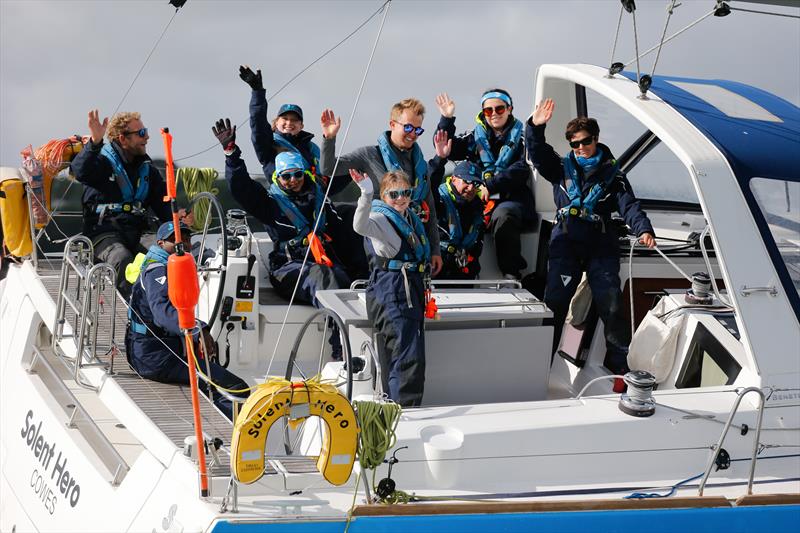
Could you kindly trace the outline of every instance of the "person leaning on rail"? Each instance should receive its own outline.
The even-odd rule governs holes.
[[[455,102],[445,93],[438,94],[436,101],[441,116],[437,128],[446,132],[452,143],[450,159],[471,161],[480,167],[485,186],[479,188],[479,193],[491,211],[488,227],[493,236],[498,267],[505,278],[519,279],[527,264],[521,253],[521,232],[527,228],[532,229],[536,222],[533,195],[529,187],[530,171],[526,161],[523,140],[524,126],[513,114],[513,101],[507,91],[495,88],[485,91],[481,97],[481,110],[475,118],[475,127],[469,132],[455,137]]]
[[[174,222],[166,222],[160,226],[156,234],[156,243],[150,247],[132,289],[129,311],[129,321],[126,333],[126,351],[129,364],[143,378],[166,383],[189,385],[189,374],[184,336],[179,327],[177,310],[170,301],[168,293],[167,262],[170,255],[176,251]],[[244,391],[230,393],[246,399],[248,385],[234,374],[212,361],[208,361],[211,382],[229,391]],[[214,356],[215,343],[202,321],[193,336],[200,372],[206,374],[206,363],[202,358]],[[216,392],[213,396],[215,404],[228,418],[232,418],[232,403],[224,396]],[[181,241],[189,246],[189,228],[181,224]],[[210,353],[203,353],[200,338],[201,333],[204,337],[204,344]],[[199,383],[201,389],[207,391],[206,382],[201,379]]]
[[[236,142],[236,127],[232,127],[229,119],[219,119],[212,130],[223,147],[226,158],[226,176],[232,195],[247,212],[264,224],[274,246],[268,257],[268,269],[271,285],[282,298],[290,300],[297,284],[294,302],[321,307],[315,295],[318,290],[349,288],[350,279],[336,255],[327,231],[330,226],[343,223],[331,203],[325,199],[323,190],[317,179],[305,165],[304,159],[296,152],[283,152],[277,155],[268,190],[250,177]],[[337,327],[332,327],[330,340],[333,359],[341,359],[342,350]],[[308,260],[302,265],[307,254]],[[316,232],[312,233],[316,224]]]
[[[334,180],[350,181],[348,172],[352,169],[373,177],[373,190],[377,191],[381,185],[376,179],[389,171],[402,170],[411,180],[413,193],[411,199],[411,208],[422,218],[432,251],[431,263],[433,275],[437,275],[442,265],[439,247],[439,239],[434,202],[429,179],[431,162],[426,162],[417,141],[424,131],[422,127],[425,111],[423,104],[418,99],[408,98],[393,105],[390,112],[389,130],[380,133],[376,145],[362,147],[338,157],[338,164],[335,152],[336,136],[341,126],[341,121],[331,109],[324,109],[321,118],[321,126],[323,134],[322,151],[320,162],[322,173]],[[369,248],[369,241],[365,241],[365,247]],[[332,174],[336,166],[337,176]]]
[[[553,184],[554,199],[557,209],[557,223],[551,233],[545,301],[554,314],[553,354],[557,348],[570,302],[585,270],[596,308],[603,322],[607,349],[606,366],[616,373],[625,373],[627,369],[627,354],[630,341],[630,326],[623,317],[619,273],[619,243],[617,233],[610,224],[612,212],[618,212],[642,244],[651,248],[656,245],[653,228],[635,196],[628,180],[607,146],[599,142],[599,126],[595,118],[577,117],[567,124],[565,135],[572,150],[562,158],[545,140],[545,126],[552,117],[555,104],[549,97],[539,103],[526,125],[526,141],[529,158],[541,176]]]
[[[162,223],[172,219],[169,204],[164,202],[167,187],[158,170],[151,163],[146,151],[149,134],[138,112],[118,112],[110,121],[106,117],[101,123],[97,109],[88,112],[88,126],[91,133],[90,141],[71,163],[71,172],[84,186],[82,199],[83,215],[83,234],[93,241],[96,261],[110,263],[117,273],[117,289],[126,298],[130,295],[131,286],[126,279],[124,270],[137,252],[146,250],[149,238],[142,239],[143,233],[148,229],[147,210],[151,209]],[[191,224],[191,216],[182,208],[179,213],[181,219]],[[103,136],[108,138],[108,143],[104,145]]]

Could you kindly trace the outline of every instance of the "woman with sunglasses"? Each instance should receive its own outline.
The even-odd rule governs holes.
[[[471,131],[455,137],[455,102],[445,93],[439,94],[436,99],[437,106],[441,114],[438,129],[446,132],[453,141],[450,160],[468,160],[480,166],[485,184],[479,191],[485,202],[491,197],[494,203],[489,224],[495,242],[497,265],[505,277],[519,279],[527,264],[521,253],[520,233],[526,228],[531,228],[536,222],[533,196],[528,184],[531,172],[525,160],[522,136],[525,126],[513,116],[513,101],[508,92],[497,87],[484,92],[481,97],[481,110],[475,118],[476,125]]]
[[[425,276],[429,273],[431,249],[423,223],[410,207],[413,188],[407,175],[402,170],[385,173],[380,183],[379,199],[374,199],[373,183],[369,176],[351,168],[350,175],[361,190],[353,225],[356,232],[369,239],[377,257],[366,290],[366,300],[368,315],[376,330],[383,388],[392,400],[403,406],[420,406],[423,394],[425,375],[425,337],[424,333],[425,291]]]
[[[656,244],[651,223],[634,195],[630,184],[607,146],[599,142],[599,125],[595,119],[584,117],[575,118],[567,124],[565,134],[571,151],[562,158],[545,139],[545,128],[555,109],[554,101],[548,98],[540,101],[526,126],[526,141],[529,158],[541,176],[553,184],[554,198],[557,209],[557,223],[551,234],[545,302],[554,313],[555,327],[553,342],[553,353],[559,345],[560,335],[570,302],[585,270],[596,307],[603,322],[607,349],[606,366],[617,374],[627,372],[627,354],[630,341],[630,326],[621,314],[622,307],[619,272],[619,241],[617,232],[611,224],[612,213],[618,212],[643,245],[653,248]]]
[[[268,257],[268,271],[272,286],[281,297],[290,300],[299,277],[298,291],[294,301],[320,307],[315,295],[318,290],[349,288],[350,280],[332,248],[328,230],[331,225],[343,223],[333,206],[325,200],[324,190],[301,156],[294,152],[282,152],[277,155],[268,190],[250,177],[236,141],[235,126],[231,126],[230,119],[220,119],[211,129],[223,147],[226,158],[226,176],[232,195],[247,212],[264,224],[274,246]],[[341,359],[341,347],[335,327],[330,338],[334,359]],[[308,261],[302,266],[308,250]],[[316,222],[316,232],[312,233]]]

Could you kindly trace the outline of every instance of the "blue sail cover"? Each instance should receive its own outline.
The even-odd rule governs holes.
[[[740,83],[724,80],[706,80],[656,75],[650,90],[685,117],[718,147],[725,156],[743,188],[749,188],[748,182],[751,177],[773,178],[800,182],[800,108],[778,97],[760,89]],[[732,116],[684,88],[694,86],[713,93],[715,88],[731,92],[751,102],[781,120],[762,120]],[[636,82],[636,74],[624,71],[623,75]]]

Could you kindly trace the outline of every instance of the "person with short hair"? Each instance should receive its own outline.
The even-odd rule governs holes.
[[[188,355],[184,353],[185,337],[179,326],[177,310],[170,301],[168,291],[167,261],[170,255],[176,252],[175,228],[173,222],[166,222],[157,229],[156,243],[150,247],[132,289],[129,311],[129,322],[126,331],[126,353],[129,364],[141,377],[161,382],[189,385]],[[213,361],[209,359],[210,379],[217,386],[237,392],[231,394],[245,398],[249,395],[248,385],[237,376]],[[216,345],[204,323],[198,321],[198,327],[193,335],[197,360],[207,357],[213,359],[216,354]],[[213,397],[215,404],[228,418],[232,419],[232,405],[230,400],[217,392]],[[189,248],[190,234],[189,227],[181,224],[181,240]],[[207,391],[207,384],[202,378],[198,383],[203,392]],[[199,363],[201,372],[206,373],[206,365],[204,360]],[[204,343],[199,342],[202,334]],[[202,351],[203,344],[207,352]]]
[[[231,127],[230,119],[220,119],[211,130],[222,144],[226,159],[226,176],[232,195],[247,212],[264,224],[274,246],[269,255],[267,268],[272,286],[283,299],[290,300],[296,284],[295,302],[321,307],[315,295],[318,290],[348,288],[351,281],[334,251],[327,229],[331,223],[343,224],[334,207],[325,197],[322,187],[301,156],[294,152],[282,152],[277,155],[268,190],[250,177],[239,148],[236,144],[235,126]],[[337,328],[333,328],[330,340],[334,359],[340,359],[342,354]],[[308,259],[304,267],[303,262],[309,247]],[[317,221],[316,232],[312,232]]]
[[[478,192],[485,202],[493,202],[488,227],[494,239],[498,267],[504,277],[520,280],[522,271],[528,266],[521,253],[521,231],[535,227],[536,218],[533,194],[529,186],[530,170],[525,159],[525,152],[523,140],[524,126],[513,114],[513,100],[508,92],[497,87],[484,91],[481,97],[481,110],[475,118],[475,128],[456,137],[455,114],[455,103],[446,92],[437,96],[436,101],[441,117],[437,128],[446,132],[452,141],[451,160],[469,160],[480,167],[485,184]]]
[[[420,406],[423,397],[425,376],[425,276],[429,274],[431,249],[423,223],[411,208],[414,187],[405,172],[397,170],[385,173],[380,183],[379,199],[374,199],[373,183],[369,176],[351,168],[350,174],[361,190],[354,220],[354,231],[370,240],[377,257],[366,290],[366,301],[368,316],[374,327],[380,364],[383,389],[391,399],[402,406]]]
[[[481,170],[476,164],[469,161],[461,161],[455,167],[451,176],[443,180],[443,171],[438,169],[432,175],[432,184],[436,201],[443,267],[437,278],[452,279],[473,280],[478,278],[481,268],[479,259],[482,251],[485,228],[484,210],[485,204],[477,191],[485,185]],[[437,134],[446,139],[446,133],[440,130]],[[440,149],[437,143],[437,155]]]
[[[162,223],[172,219],[172,215],[169,204],[165,202],[166,184],[146,153],[147,144],[150,136],[138,112],[121,112],[100,122],[98,109],[88,112],[88,125],[91,135],[89,142],[71,163],[71,172],[84,186],[82,199],[83,215],[83,235],[92,240],[96,261],[110,263],[117,273],[117,290],[127,299],[132,288],[125,278],[125,267],[132,261],[135,253],[147,250],[141,241],[143,234],[148,228],[147,212],[150,208]],[[180,213],[182,219],[188,216],[183,208]],[[104,135],[109,142],[104,144]]]
[[[341,121],[331,109],[324,109],[321,118],[323,137],[320,165],[323,174],[335,180],[346,180],[350,170],[356,170],[366,175],[373,176],[373,190],[377,191],[381,185],[377,181],[377,176],[383,176],[386,172],[402,170],[410,179],[412,192],[410,203],[411,207],[423,221],[432,252],[432,275],[438,274],[442,264],[439,248],[439,239],[433,194],[430,185],[430,163],[425,160],[417,141],[424,132],[423,123],[425,111],[424,105],[418,99],[408,98],[393,105],[390,112],[389,130],[380,134],[376,145],[362,147],[338,157],[338,167],[335,152],[336,136],[341,126]],[[336,165],[337,176],[332,175]]]
[[[567,123],[565,136],[572,150],[562,158],[545,139],[545,126],[552,117],[555,103],[547,97],[537,105],[526,126],[528,156],[541,176],[553,184],[554,199],[557,209],[557,222],[551,233],[545,302],[554,314],[553,354],[557,349],[570,302],[585,271],[594,302],[603,323],[607,350],[606,366],[617,374],[627,372],[627,354],[630,341],[630,324],[623,318],[619,272],[619,238],[611,223],[611,215],[618,211],[642,245],[654,248],[656,243],[652,226],[608,146],[599,142],[599,125],[594,118],[578,117]]]

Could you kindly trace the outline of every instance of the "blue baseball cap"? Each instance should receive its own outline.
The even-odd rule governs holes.
[[[275,169],[277,174],[281,174],[283,172],[290,169],[296,169],[307,170],[307,165],[305,159],[297,152],[286,151],[278,154],[275,160]]]
[[[461,161],[454,167],[453,176],[469,182],[475,182],[481,185],[485,185],[481,170],[476,164],[469,161]]]
[[[156,233],[156,240],[166,240],[174,234],[174,226],[173,222],[164,222],[158,229]],[[190,228],[186,225],[184,223],[180,223],[180,228],[182,232],[186,232],[187,235],[191,233]]]
[[[302,122],[303,120],[303,113],[301,107],[295,104],[283,104],[279,109],[277,116],[281,116],[287,113],[291,112],[296,113],[299,117]]]

